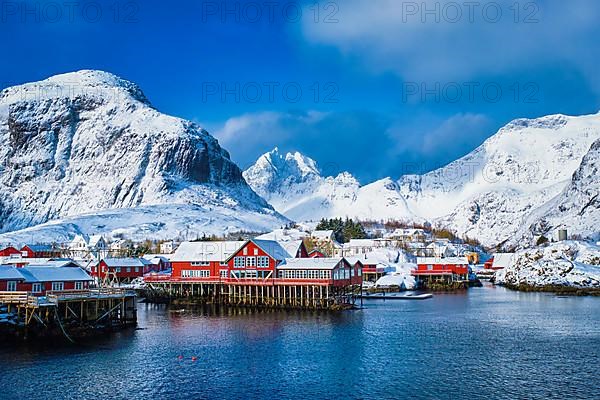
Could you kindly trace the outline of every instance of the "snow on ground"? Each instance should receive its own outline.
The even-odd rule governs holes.
[[[242,231],[264,232],[269,231],[281,225],[281,220],[274,214],[264,214],[242,209],[223,207],[203,207],[199,205],[181,204],[136,207],[132,209],[114,209],[65,218],[17,231],[0,234],[0,244],[14,244],[48,242],[68,243],[77,234],[101,234],[107,237],[122,237],[136,241],[140,241],[150,238],[159,240],[164,239],[195,239],[204,235],[215,235],[219,236]]]
[[[516,254],[510,266],[497,272],[495,278],[496,284],[507,285],[526,285],[536,287],[540,287],[552,285],[559,286],[567,286],[583,288],[600,288],[600,247],[590,243],[575,241],[566,241],[552,244],[545,247],[539,247],[523,250]]]

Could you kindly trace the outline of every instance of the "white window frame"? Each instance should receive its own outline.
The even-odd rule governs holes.
[[[17,281],[7,281],[7,291],[12,292],[17,291]]]
[[[260,268],[269,268],[269,257],[267,256],[258,256],[257,259],[257,267]]]
[[[229,277],[229,271],[227,270],[220,270],[220,278],[224,279],[228,279]]]
[[[64,291],[64,282],[52,282],[52,291]]]
[[[255,256],[248,256],[250,257],[246,257],[246,267],[256,267],[257,265],[257,261]]]
[[[239,257],[234,257],[234,268],[245,268],[246,257],[242,257],[238,256]]]
[[[32,293],[41,293],[43,290],[42,283],[33,283],[32,286]]]
[[[81,281],[76,281],[75,284],[75,290],[83,290],[84,286],[83,282]]]
[[[209,278],[210,276],[210,270],[182,270],[181,273],[181,277],[184,278]]]

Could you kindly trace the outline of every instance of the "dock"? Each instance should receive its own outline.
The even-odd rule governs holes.
[[[25,338],[31,335],[38,336],[51,336],[55,334],[61,334],[71,340],[71,336],[85,336],[92,334],[94,330],[116,329],[136,325],[137,321],[136,295],[133,291],[115,288],[101,288],[97,289],[54,291],[48,291],[45,296],[37,296],[29,292],[0,292],[0,305],[4,317],[0,322],[0,327]]]
[[[145,295],[150,302],[157,298],[163,298],[175,303],[214,304],[229,306],[244,306],[277,308],[327,310],[347,309],[354,307],[357,300],[360,289],[358,285],[340,287],[332,285],[330,281],[324,280],[316,280],[312,281],[302,280],[294,281],[287,279],[243,280],[237,281],[232,279],[209,282],[179,281],[171,279],[167,280],[152,279],[146,280],[146,286]]]

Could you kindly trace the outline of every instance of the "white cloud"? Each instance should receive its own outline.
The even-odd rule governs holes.
[[[593,61],[599,61],[598,45],[600,2],[592,0],[552,1],[518,1],[518,15],[514,9],[515,0],[501,0],[476,2],[441,0],[398,1],[392,0],[346,0],[339,3],[338,23],[315,23],[310,18],[303,21],[303,34],[311,43],[337,46],[344,55],[362,58],[365,64],[377,72],[393,71],[407,81],[466,81],[512,73],[554,63],[571,65],[578,69],[600,88]],[[493,22],[496,8],[502,12],[499,22]],[[455,23],[457,13],[453,10],[460,10],[462,15]],[[428,14],[426,10],[439,10]],[[467,6],[472,3],[478,6]]]

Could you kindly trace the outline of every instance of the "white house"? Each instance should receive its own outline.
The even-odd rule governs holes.
[[[177,244],[173,241],[166,241],[160,244],[160,253],[163,254],[171,254],[176,250],[177,246]]]

